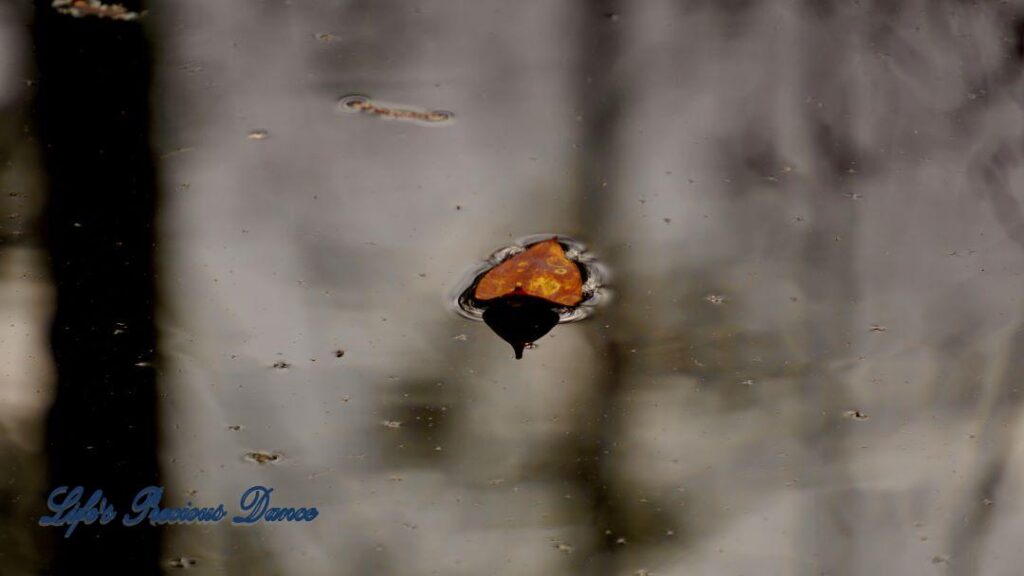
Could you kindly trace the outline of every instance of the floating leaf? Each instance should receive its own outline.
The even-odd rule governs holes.
[[[498,265],[483,276],[477,285],[474,295],[476,299],[484,302],[507,296],[530,296],[563,306],[575,306],[583,300],[582,286],[582,277],[576,264],[569,260],[561,246],[555,238],[535,244],[525,251]]]

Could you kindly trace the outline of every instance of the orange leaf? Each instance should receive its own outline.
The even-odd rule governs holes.
[[[498,265],[486,273],[476,286],[474,296],[477,300],[486,301],[510,295],[520,295],[536,297],[562,306],[575,306],[582,301],[582,280],[578,267],[567,258],[561,246],[555,238],[535,244],[523,252]]]

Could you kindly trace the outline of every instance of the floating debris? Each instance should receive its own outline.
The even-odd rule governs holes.
[[[522,357],[523,350],[560,323],[578,321],[590,316],[595,307],[604,300],[603,281],[607,274],[585,250],[581,244],[567,237],[549,234],[528,237],[496,252],[486,261],[472,271],[460,285],[460,292],[454,300],[456,312],[468,319],[482,320],[497,334],[512,346],[517,359]]]
[[[278,462],[281,458],[281,454],[259,451],[250,451],[245,454],[244,459],[251,462],[254,462],[261,465]]]
[[[380,425],[390,429],[397,429],[401,427],[402,423],[401,421],[383,420]]]
[[[167,563],[171,568],[186,569],[194,567],[198,564],[198,559],[192,558],[182,556],[177,558],[172,559]]]
[[[362,113],[378,117],[383,119],[411,121],[427,125],[437,125],[450,123],[454,116],[452,112],[441,110],[430,111],[407,106],[373,101],[369,97],[361,95],[348,95],[339,100],[338,107],[341,111],[349,113]]]
[[[97,0],[54,0],[51,5],[60,13],[78,18],[90,16],[121,21],[134,21],[144,16],[146,12],[135,12],[127,10],[122,4],[105,4]]]
[[[872,324],[869,329],[869,332],[873,332],[880,333],[885,332],[888,330],[885,326],[877,324]]]
[[[574,547],[565,543],[561,542],[556,542],[554,545],[555,549],[559,551],[564,553],[569,554],[573,553]]]
[[[725,302],[725,298],[723,295],[715,294],[709,294],[703,299],[706,301],[714,305],[720,305]]]
[[[269,132],[266,130],[252,130],[247,134],[247,139],[252,140],[266,140],[269,136]]]
[[[333,34],[329,33],[318,33],[314,35],[317,40],[326,43],[330,43],[336,41],[340,39],[339,37]]]
[[[244,427],[241,425],[229,425],[228,424],[227,429],[231,431],[241,431]]]
[[[845,418],[856,420],[865,420],[869,419],[869,416],[859,410],[848,410],[842,413]]]

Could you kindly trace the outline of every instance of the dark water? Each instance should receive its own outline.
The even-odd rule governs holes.
[[[1021,191],[1024,2],[645,1],[479,2],[152,1],[139,22],[104,21],[121,42],[144,30],[152,64],[146,72],[115,53],[107,80],[38,52],[39,20],[25,1],[0,4],[0,454],[0,574],[36,574],[60,564],[55,530],[35,526],[56,471],[83,435],[52,441],[62,400],[109,412],[137,400],[116,379],[128,353],[155,341],[153,358],[133,358],[151,371],[156,408],[142,420],[159,440],[132,448],[124,433],[75,423],[131,458],[156,460],[167,504],[230,505],[255,483],[274,487],[275,505],[318,507],[311,524],[168,526],[149,559],[166,573],[235,574],[997,575],[1018,573],[1022,557],[1021,339],[1024,220]],[[450,304],[466,274],[496,249],[536,233],[558,233],[583,242],[609,271],[608,297],[588,319],[559,325],[520,360],[482,323],[458,316]],[[129,231],[130,258],[73,236],[44,235],[57,199]],[[61,343],[51,333],[64,301],[112,330],[89,340],[91,372],[61,370]],[[112,157],[152,163],[152,182],[101,195],[95,180],[121,173]],[[134,145],[106,124],[76,133],[106,102],[108,119],[150,106]],[[39,107],[77,147],[56,163]],[[55,91],[42,61],[83,75]],[[67,278],[59,275],[66,250],[88,249]],[[150,99],[111,87],[133,85],[151,74]],[[340,99],[363,94],[375,109],[345,110]],[[127,319],[89,302],[137,304]],[[85,20],[61,16],[71,47]],[[107,395],[83,393],[76,379],[109,384]]]

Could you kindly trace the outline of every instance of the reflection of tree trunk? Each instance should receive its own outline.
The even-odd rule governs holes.
[[[149,50],[140,24],[88,17],[78,18],[57,14],[46,0],[37,5],[34,35],[38,82],[35,112],[49,194],[46,216],[46,235],[56,292],[56,309],[52,327],[52,348],[57,371],[56,397],[47,421],[50,487],[83,485],[87,494],[99,488],[120,513],[108,526],[80,525],[70,538],[63,538],[63,529],[51,529],[56,543],[54,574],[79,574],[85,572],[151,574],[159,572],[159,531],[145,523],[129,528],[120,525],[120,515],[129,510],[132,497],[142,487],[158,483],[156,440],[155,348],[153,258],[156,185],[149,143]]]
[[[579,107],[583,118],[578,169],[581,201],[579,209],[581,227],[592,241],[608,233],[614,191],[614,179],[617,162],[616,147],[621,106],[621,84],[612,73],[620,48],[617,0],[583,0],[578,14],[580,47]],[[599,376],[592,389],[586,419],[580,423],[580,443],[574,479],[589,495],[592,535],[590,554],[583,565],[584,574],[620,574],[615,552],[622,548],[615,542],[628,533],[624,511],[618,503],[614,475],[614,439],[619,433],[617,418],[623,385],[623,366],[621,348],[615,339],[593,338],[599,345],[598,353],[606,364],[596,372]],[[606,316],[614,312],[604,311]]]
[[[857,298],[857,280],[854,273],[855,209],[846,198],[849,174],[858,166],[859,152],[852,141],[853,127],[846,95],[843,91],[844,55],[850,53],[843,44],[845,23],[841,18],[825,15],[806,22],[806,91],[809,98],[829,103],[827,110],[812,108],[805,120],[809,150],[816,155],[810,168],[812,179],[808,194],[809,226],[798,278],[806,303],[807,370],[802,374],[799,390],[805,409],[800,433],[805,455],[801,480],[806,490],[805,521],[800,535],[806,574],[841,576],[856,572],[859,493],[849,478],[843,423],[838,418],[849,407],[842,377],[827,365],[848,346],[854,305]]]

